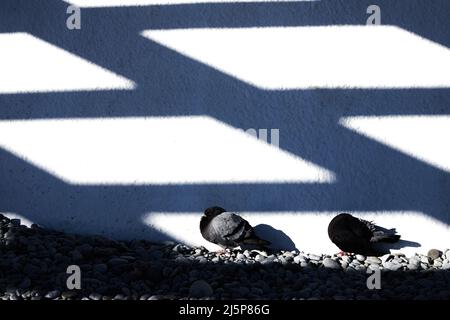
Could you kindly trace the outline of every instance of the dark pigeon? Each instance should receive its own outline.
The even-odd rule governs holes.
[[[254,245],[260,247],[270,245],[270,242],[260,239],[255,233],[251,225],[244,219],[238,215],[230,212],[226,212],[226,210],[220,207],[211,207],[206,209],[200,221],[200,230],[203,238],[224,248],[232,248],[243,245]]]
[[[382,254],[372,247],[373,243],[382,242],[394,243],[400,239],[400,235],[396,234],[395,229],[388,230],[380,227],[368,221],[354,217],[347,213],[341,213],[332,219],[328,227],[328,234],[330,239],[338,248],[344,252],[366,255],[380,255]]]

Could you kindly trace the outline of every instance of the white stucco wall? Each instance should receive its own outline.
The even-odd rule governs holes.
[[[240,213],[277,248],[318,253],[334,253],[338,250],[327,238],[327,224],[339,212],[349,212],[387,228],[396,228],[403,240],[391,250],[409,253],[450,248],[450,148],[450,40],[446,8],[410,8],[403,10],[391,3],[379,4],[389,18],[382,26],[364,26],[366,5],[360,2],[318,1],[237,3],[222,0],[207,4],[196,1],[135,1],[130,8],[116,1],[91,2],[82,12],[82,29],[73,31],[65,28],[67,2],[55,1],[30,7],[0,19],[0,212],[51,228],[79,233],[101,234],[119,239],[141,238],[156,241],[173,240],[217,249],[203,240],[197,227],[204,208],[215,205]],[[239,129],[279,130],[279,146],[256,139]],[[418,23],[417,15],[429,17],[430,23]],[[45,24],[32,23],[45,16]]]

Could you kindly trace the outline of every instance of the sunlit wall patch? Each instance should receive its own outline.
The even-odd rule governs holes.
[[[34,92],[110,90],[130,90],[135,88],[135,83],[128,79],[49,43],[35,37],[30,34],[21,32],[0,34],[0,94],[8,94]]]
[[[146,30],[142,32],[143,36],[155,42],[240,80],[260,88],[274,90],[287,89],[336,88],[450,88],[450,50],[446,47],[428,40],[395,26],[375,26],[319,26],[283,27],[221,28],[207,28],[160,30]]]
[[[166,184],[243,183],[331,183],[335,181],[334,173],[330,171],[252,136],[243,131],[206,116],[186,116],[180,117],[104,118],[0,121],[0,147],[72,184],[151,184],[162,185]]]
[[[397,116],[362,116],[348,117],[340,119],[340,124],[345,127],[374,140],[389,146],[419,160],[427,163],[440,169],[450,172],[450,145],[449,141],[450,133],[450,116],[446,115],[417,115],[411,116],[399,115]]]

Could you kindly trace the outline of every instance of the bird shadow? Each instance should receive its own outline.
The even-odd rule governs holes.
[[[256,226],[255,225],[254,229],[257,236],[267,241],[271,242],[270,249],[277,250],[294,251],[298,251],[295,244],[292,240],[287,234],[280,230],[276,229],[269,225],[265,224],[260,224]]]
[[[421,244],[417,242],[408,240],[401,239],[395,242],[381,242],[373,243],[373,248],[385,254],[390,253],[391,250],[397,250],[401,249],[405,247],[421,247]],[[375,231],[378,232],[380,231],[384,233],[393,234],[397,234],[396,228],[385,228],[378,225],[375,225]]]
[[[418,248],[416,247],[421,247],[421,244],[417,242],[406,240],[399,240],[398,242],[392,243],[377,243],[373,245],[374,248],[383,253],[390,253],[390,250],[398,250],[407,247],[413,247]]]

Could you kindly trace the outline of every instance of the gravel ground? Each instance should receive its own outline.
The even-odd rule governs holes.
[[[129,300],[186,299],[450,299],[450,250],[430,250],[427,256],[417,254],[409,258],[401,254],[390,254],[380,257],[321,255],[284,251],[274,252],[233,250],[222,254],[211,252],[202,247],[193,248],[174,243],[156,244],[145,241],[115,241],[99,236],[85,236],[68,234],[46,229],[33,225],[29,228],[22,225],[18,219],[8,219],[0,214],[0,299],[7,300],[73,299],[108,300],[112,299]],[[66,273],[68,265],[78,265],[81,269],[81,290],[69,290],[65,283],[70,274]],[[381,269],[381,290],[368,290],[366,283],[368,271]]]

